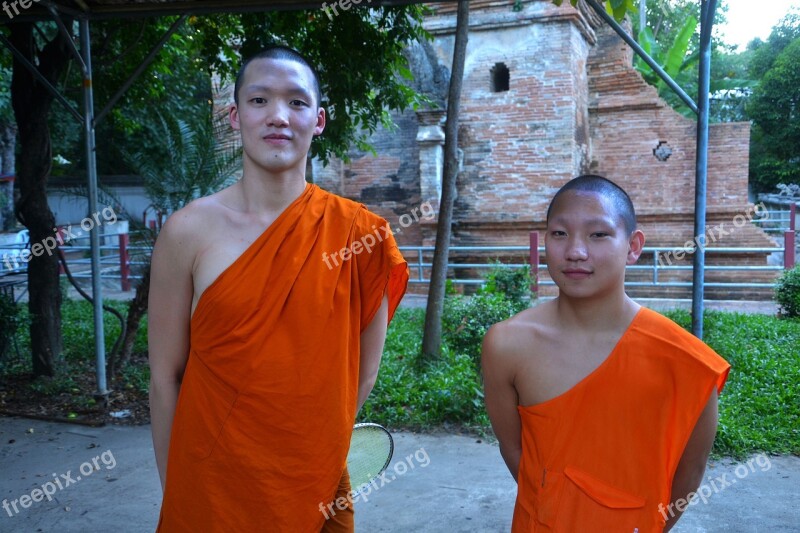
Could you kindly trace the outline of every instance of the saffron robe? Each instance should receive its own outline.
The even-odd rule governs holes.
[[[701,341],[667,318],[643,306],[606,360],[596,369],[567,392],[540,404],[518,407],[522,428],[522,453],[518,475],[518,492],[511,532],[661,532],[665,521],[658,504],[669,505],[674,474],[689,438],[714,389],[721,393],[730,365]]]
[[[360,205],[310,185],[202,294],[190,321],[190,349],[171,432],[165,489],[158,532],[319,532],[325,519],[321,509],[333,499],[343,473],[357,407],[361,331],[368,326],[388,293],[390,321],[405,291],[409,270],[385,221]],[[324,259],[345,249],[352,251],[336,261]]]

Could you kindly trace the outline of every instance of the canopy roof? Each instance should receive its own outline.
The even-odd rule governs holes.
[[[269,11],[276,10],[320,9],[325,5],[331,7],[339,4],[339,0],[318,1],[264,0],[88,0],[26,0],[33,3],[27,10],[15,2],[8,2],[9,5],[16,3],[19,14],[10,19],[3,18],[5,23],[46,20],[52,20],[52,16],[48,10],[48,6],[54,7],[64,15],[90,20],[98,20],[120,18],[130,18],[187,14],[198,14]],[[409,0],[344,0],[348,8],[357,7],[387,5],[405,5],[424,2]]]

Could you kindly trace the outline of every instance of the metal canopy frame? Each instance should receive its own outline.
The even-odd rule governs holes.
[[[84,101],[83,114],[74,108],[58,90],[24,56],[5,36],[0,35],[0,42],[10,50],[14,56],[84,127],[85,143],[87,163],[88,201],[89,214],[96,213],[98,192],[95,131],[98,124],[120,98],[152,62],[172,34],[176,32],[188,16],[184,14],[173,24],[98,115],[95,115],[93,91],[93,78],[89,20],[85,17],[79,19],[79,27],[80,51],[76,46],[69,31],[66,27],[57,8],[53,3],[47,2],[46,7],[51,19],[55,21],[61,34],[67,43],[82,72]],[[109,392],[107,386],[105,342],[103,316],[103,303],[100,264],[100,236],[99,229],[96,224],[90,232],[93,314],[95,334],[95,349],[97,384],[96,397],[105,399]]]
[[[82,70],[84,99],[83,114],[76,110],[52,84],[0,33],[0,43],[10,50],[17,60],[34,75],[73,116],[84,125],[88,175],[89,213],[97,212],[97,185],[95,128],[150,64],[173,33],[178,30],[188,16],[218,13],[239,13],[281,10],[321,9],[336,3],[281,0],[197,0],[114,2],[110,3],[87,0],[67,0],[55,1],[43,0],[4,23],[55,21]],[[630,36],[606,11],[596,0],[584,0],[667,84],[698,116],[695,197],[695,233],[699,238],[699,245],[694,255],[692,321],[693,333],[701,339],[703,334],[703,292],[704,286],[706,202],[710,63],[710,40],[717,0],[701,0],[699,96],[697,105],[680,87]],[[180,15],[176,21],[99,113],[95,114],[92,83],[92,56],[90,38],[90,21],[120,18],[128,18]],[[106,378],[102,288],[100,282],[100,259],[99,230],[96,226],[90,231],[97,384],[96,397],[107,398],[108,392]],[[62,14],[79,21],[80,51],[75,45],[62,19]],[[370,6],[395,6],[423,3],[415,0],[375,0]]]

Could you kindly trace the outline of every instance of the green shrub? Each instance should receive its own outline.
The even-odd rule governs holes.
[[[443,320],[443,339],[446,344],[457,353],[469,355],[475,362],[479,362],[482,341],[485,334],[493,324],[508,319],[519,311],[519,307],[513,302],[507,299],[501,294],[478,294],[472,297],[458,296],[445,298]]]
[[[486,333],[491,326],[508,318],[529,307],[531,294],[530,289],[531,280],[529,267],[521,268],[502,267],[497,262],[487,276],[487,283],[478,290],[476,295],[469,297],[458,295],[450,295],[445,299],[443,317],[443,335],[445,344],[457,353],[468,355],[475,363],[479,364],[482,341]]]
[[[13,337],[17,330],[20,323],[18,307],[11,297],[0,292],[0,360],[5,356],[12,343]]]
[[[82,300],[65,300],[61,306],[63,341],[63,352],[67,361],[81,361],[86,357],[93,357],[95,352],[93,306],[89,302]],[[120,329],[119,319],[105,310],[103,315],[106,349],[110,350],[119,335]],[[146,353],[147,347],[147,333],[146,320],[144,320],[138,332],[134,348],[134,353]],[[126,316],[127,310],[127,301],[105,300],[104,304],[113,307]]]
[[[528,307],[532,295],[530,289],[532,281],[529,264],[521,268],[504,267],[500,262],[495,262],[493,267],[487,276],[486,284],[479,289],[478,294],[501,294],[506,299],[512,302],[521,310]]]
[[[777,302],[781,307],[781,314],[788,317],[800,317],[800,264],[792,269],[784,272],[778,281],[775,290],[775,297]]]

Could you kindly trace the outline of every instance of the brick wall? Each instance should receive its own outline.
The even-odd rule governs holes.
[[[559,8],[549,0],[524,0],[521,12],[513,11],[514,0],[471,1],[470,31],[462,93],[459,137],[462,165],[457,184],[453,234],[453,245],[528,245],[529,231],[543,230],[546,208],[555,191],[570,178],[585,172],[600,173],[619,183],[631,194],[649,245],[679,247],[693,238],[696,122],[673,111],[632,67],[633,51],[583,3],[576,10],[566,2]],[[436,169],[441,166],[440,114],[408,112],[394,115],[397,130],[377,132],[371,139],[378,156],[354,152],[348,165],[336,160],[324,168],[317,162],[310,163],[312,179],[324,188],[362,202],[396,226],[400,218],[429,200],[438,206]],[[710,129],[707,226],[732,225],[735,216],[752,208],[747,199],[749,123],[713,124]],[[443,106],[452,57],[455,25],[455,3],[435,3],[425,25],[434,41],[412,46],[407,53],[417,88]],[[748,223],[710,245],[773,247],[774,241]],[[413,224],[396,237],[400,245],[433,245],[435,238],[435,221]],[[509,91],[492,92],[492,69],[501,63],[509,70]],[[672,151],[666,161],[658,161],[653,152],[659,145]],[[763,256],[747,259],[763,265]],[[689,266],[691,256],[680,263]]]
[[[633,53],[616,34],[585,8],[576,10],[566,3],[558,8],[547,0],[525,1],[521,12],[512,11],[513,1],[474,1],[471,5],[470,32],[461,105],[460,147],[464,165],[458,179],[453,244],[526,244],[529,230],[542,229],[545,210],[554,192],[571,177],[589,171],[606,175],[627,189],[635,201],[651,245],[680,245],[692,237],[696,123],[670,109],[632,67]],[[409,212],[420,200],[420,170],[431,166],[419,161],[414,116],[402,116],[401,131],[374,137],[380,158],[356,156],[342,175],[346,185],[339,190],[376,208],[381,214]],[[717,224],[747,210],[748,123],[712,125],[710,133],[708,197],[708,224]],[[440,66],[450,67],[456,11],[453,3],[432,4],[434,11],[425,26],[434,36],[433,49]],[[757,229],[748,226],[722,244],[745,246],[770,246],[773,242]],[[509,91],[491,92],[491,70],[499,62],[510,70]],[[415,241],[419,233],[409,233],[400,240],[405,244],[433,244],[435,225],[421,225],[422,241]],[[665,162],[658,161],[652,151],[663,141],[673,152]]]
[[[588,64],[590,101],[591,157],[590,170],[613,179],[626,189],[631,195],[650,245],[681,245],[694,236],[693,226],[696,142],[696,122],[673,111],[631,67],[633,52],[609,27],[602,27],[597,30],[598,42],[590,54]],[[750,208],[747,193],[749,146],[749,123],[726,123],[710,125],[707,198],[707,221],[709,226],[725,223],[732,227],[734,217]],[[721,238],[717,245],[732,246],[772,246],[773,242],[761,231],[749,225]],[[653,152],[663,142],[672,152],[666,161],[658,160]]]

